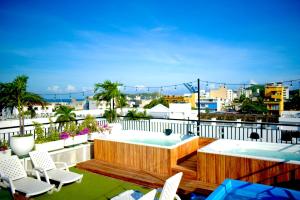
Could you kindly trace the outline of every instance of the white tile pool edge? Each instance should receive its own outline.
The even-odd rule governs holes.
[[[251,142],[249,143],[253,143],[253,141],[249,141],[233,140],[223,139],[219,139],[197,150],[199,151],[196,151],[202,153],[200,152],[206,153],[223,155],[228,156],[240,157],[245,158],[261,160],[264,160],[278,162],[282,162],[287,163],[300,165],[300,161],[292,160],[287,161],[283,159],[267,157],[259,156],[245,155],[236,153],[232,153],[222,152],[222,150],[218,151],[210,150],[209,147],[211,144],[219,141],[226,142],[226,141],[229,142],[235,143],[240,142],[245,144]],[[288,145],[290,144],[282,144],[261,142],[255,142],[260,144],[258,145],[265,145],[263,144],[270,145],[279,145],[283,146]],[[300,149],[300,146],[299,147]]]
[[[102,136],[94,139],[99,140],[103,140],[117,142],[129,144],[140,145],[152,147],[162,148],[167,149],[173,149],[187,142],[191,141],[196,138],[199,139],[199,136],[192,136],[189,138],[183,140],[179,142],[174,145],[168,146],[158,145],[142,143],[137,142],[123,141],[117,138],[113,138],[109,137],[111,135],[106,136],[104,135]],[[157,133],[157,132],[141,131],[144,133]],[[158,134],[162,134],[164,133],[160,133]],[[169,136],[164,136],[167,137]]]

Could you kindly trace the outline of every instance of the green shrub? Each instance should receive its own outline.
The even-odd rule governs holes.
[[[35,128],[35,135],[36,137],[35,142],[38,143],[42,143],[46,141],[46,138],[44,130],[41,123],[35,122],[33,122],[33,124]]]
[[[91,131],[89,132],[94,132],[98,131],[98,125],[95,117],[91,116],[92,115],[87,115],[84,121],[80,124],[78,128],[79,130],[80,131],[84,129],[85,128],[87,128]]]
[[[77,126],[75,122],[71,121],[73,122],[69,122],[65,124],[64,128],[64,132],[68,132],[71,136],[74,136],[78,134],[79,132],[78,126]]]

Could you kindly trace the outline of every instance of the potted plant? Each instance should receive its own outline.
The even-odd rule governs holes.
[[[84,131],[84,130],[87,131],[88,129],[88,140],[93,140],[99,136],[99,131],[100,131],[96,120],[95,117],[91,116],[92,115],[87,115],[85,119],[79,126],[79,130]]]
[[[50,126],[48,129],[48,135],[45,135],[44,130],[42,127],[42,125],[40,123],[34,122],[36,139],[35,142],[35,149],[37,150],[41,150],[52,151],[64,148],[64,141],[59,139],[59,133],[55,128],[53,125],[53,123],[50,118]]]
[[[85,130],[78,131],[78,128],[75,122],[70,122],[65,124],[64,131],[60,134],[60,138],[64,140],[64,146],[66,147],[75,145],[87,142],[88,138],[88,134],[89,130],[87,129],[83,129]]]
[[[3,139],[4,140],[0,140],[0,158],[2,155],[6,155],[10,156],[11,154],[11,149],[9,149],[8,143],[7,141]]]
[[[23,75],[21,76],[17,76],[12,82],[6,83],[0,83],[0,105],[4,108],[11,108],[9,109],[17,108],[18,112],[19,121],[20,133],[19,135],[11,136],[10,141],[10,146],[13,152],[19,156],[26,155],[34,146],[34,138],[32,134],[25,134],[24,127],[24,118],[25,114],[24,107],[28,108],[32,106],[38,104],[43,106],[45,102],[43,98],[37,94],[27,91],[27,83],[28,77]]]

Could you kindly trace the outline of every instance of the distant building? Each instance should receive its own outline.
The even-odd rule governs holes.
[[[227,88],[224,86],[219,87],[218,89],[212,90],[210,92],[210,97],[213,98],[227,99]]]
[[[169,118],[174,119],[188,119],[191,115],[191,111],[192,111],[190,103],[172,103],[170,104],[169,105]]]
[[[283,111],[281,117],[279,117],[279,123],[288,124],[300,124],[300,111]],[[281,126],[280,129],[283,130],[296,131],[300,131],[300,126]],[[300,139],[299,140],[300,142]]]
[[[252,95],[252,90],[251,89],[239,88],[237,92],[237,98],[240,98],[242,96],[240,95],[245,95],[246,98],[250,98]]]
[[[283,96],[284,100],[288,100],[289,98],[289,87],[285,86],[283,89]]]
[[[163,97],[168,104],[175,103],[190,103],[191,107],[194,108],[197,106],[195,105],[196,99],[196,93],[194,93],[192,94],[180,96],[172,95],[167,95]]]
[[[234,95],[233,90],[229,89],[227,91],[226,98],[227,100],[232,101],[234,99]]]
[[[170,114],[169,110],[170,109],[165,106],[161,104],[159,104],[155,106],[150,109],[149,109],[146,111],[148,115],[149,115],[155,118],[169,118],[169,114]]]
[[[222,107],[224,104],[224,103],[221,99],[215,98],[206,98],[204,99],[200,99],[200,111],[203,112],[209,111],[210,113],[217,112],[221,111]]]
[[[273,114],[277,114],[281,115],[284,109],[284,88],[282,84],[283,83],[269,83],[271,84],[266,84],[265,89],[265,96],[264,103],[267,107],[268,111]]]

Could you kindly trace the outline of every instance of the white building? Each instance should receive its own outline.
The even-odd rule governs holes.
[[[279,123],[290,124],[300,124],[300,111],[283,111],[281,117],[279,117]],[[284,130],[295,130],[300,131],[300,126],[282,126],[281,129]]]
[[[188,119],[191,115],[191,111],[192,111],[190,103],[170,103],[169,106],[169,118],[174,119]]]
[[[159,104],[153,107],[154,108],[149,109],[146,111],[148,115],[149,115],[155,118],[169,118],[170,114],[169,108],[168,108],[165,106],[161,104]]]
[[[283,96],[284,100],[288,100],[289,98],[289,87],[285,86],[283,90]]]
[[[233,90],[231,89],[227,89],[227,92],[226,99],[230,101],[230,102],[234,99],[233,96]]]

